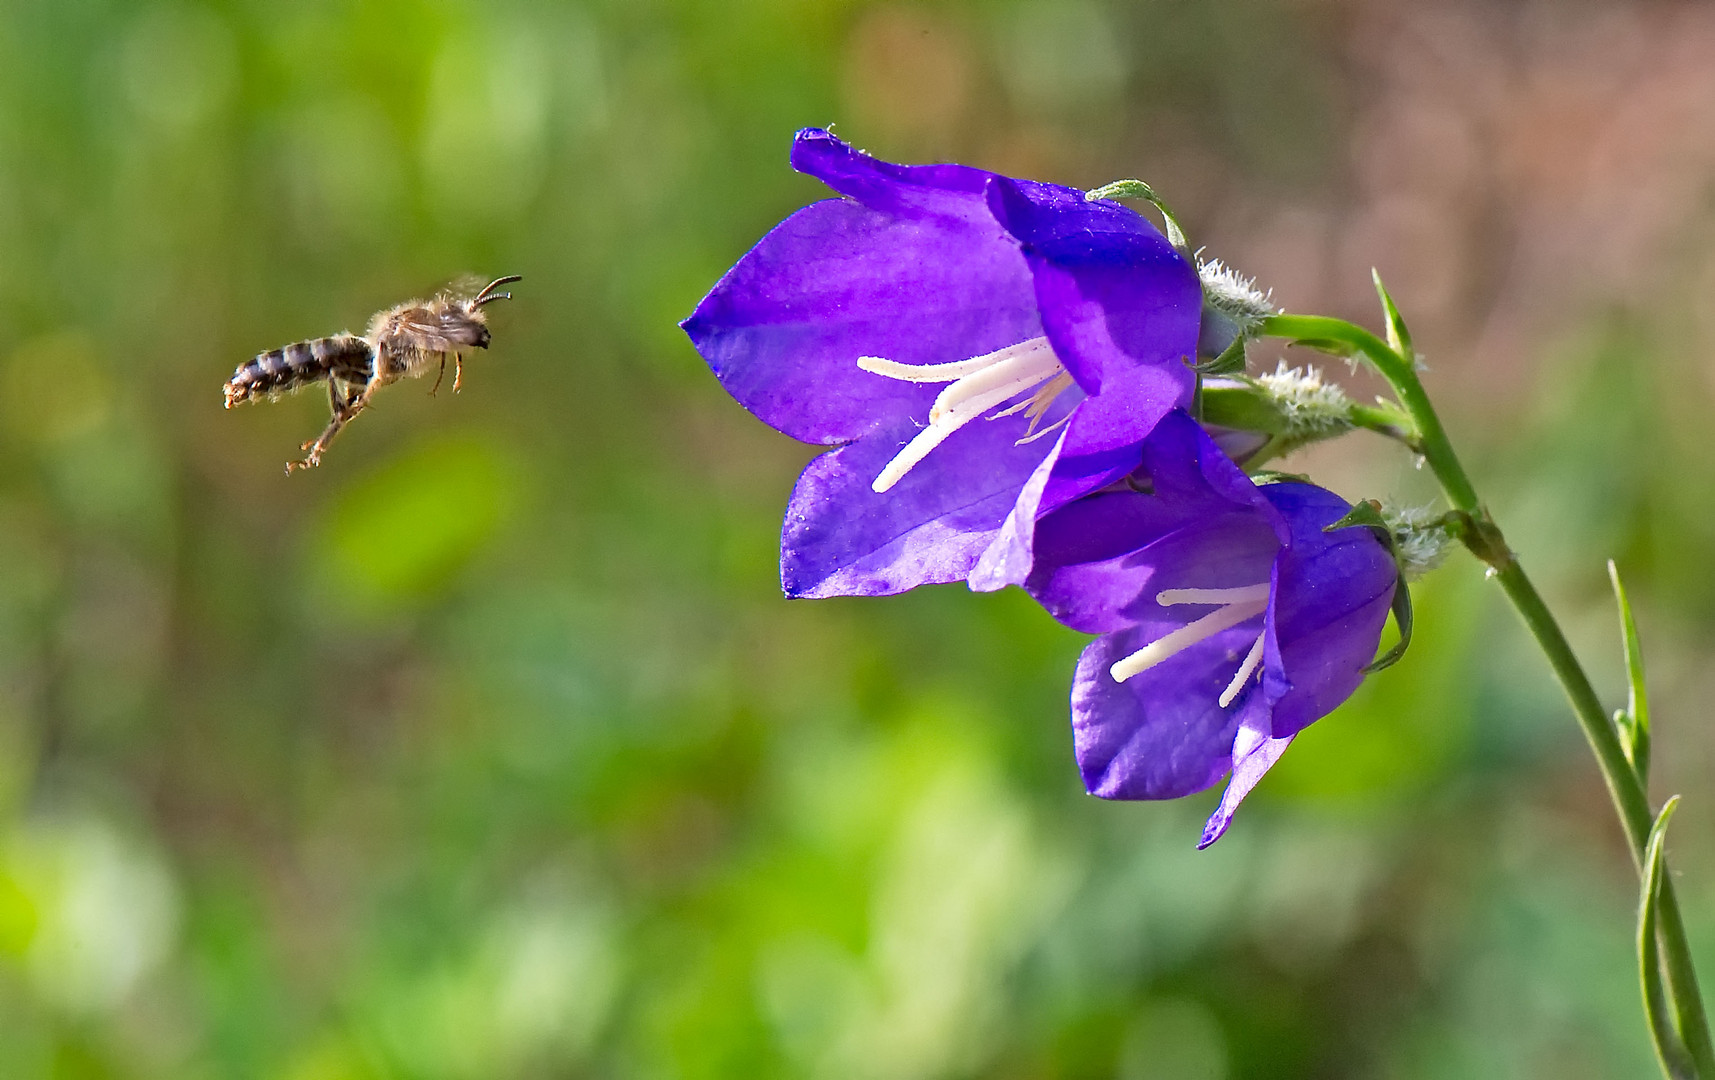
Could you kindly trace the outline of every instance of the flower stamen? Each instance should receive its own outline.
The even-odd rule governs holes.
[[[1188,588],[1163,590],[1157,594],[1157,602],[1163,606],[1173,606],[1189,604],[1223,604],[1245,603],[1267,599],[1271,586],[1268,582],[1257,585],[1233,588],[1208,589]]]
[[[1187,604],[1219,604],[1215,610],[1174,630],[1111,665],[1109,674],[1117,682],[1122,682],[1145,671],[1216,634],[1239,624],[1267,610],[1271,584],[1264,583],[1247,587],[1216,589],[1189,588],[1164,590],[1157,594],[1157,602],[1164,606]],[[1241,667],[1241,674],[1222,696],[1221,704],[1224,708],[1237,694],[1235,687],[1242,687],[1261,659],[1260,638]]]
[[[972,420],[1026,391],[1037,390],[1031,398],[990,418],[996,418],[1023,410],[1031,422],[1024,441],[1034,437],[1037,422],[1053,401],[1072,382],[1045,337],[1038,337],[968,360],[932,365],[908,365],[877,357],[860,357],[856,363],[862,370],[889,378],[913,382],[949,382],[930,408],[929,425],[902,448],[871,484],[876,493],[886,492],[943,441]]]
[[[1224,709],[1231,704],[1260,665],[1264,654],[1265,634],[1259,633],[1238,671],[1218,699],[1219,706]]]
[[[1029,422],[1024,436],[1017,440],[1014,445],[1021,446],[1035,441],[1065,426],[1070,420],[1070,413],[1041,431],[1037,430],[1040,421],[1060,393],[1072,385],[1074,381],[1070,373],[1063,370],[1040,386],[1031,397],[989,417],[993,420],[1023,412]]]
[[[1049,426],[1038,431],[1031,431],[1036,421],[1034,417],[1030,426],[1027,430],[1026,435],[1015,441],[1014,446],[1022,446],[1036,441],[1056,432],[1067,425],[1071,419],[1071,415],[1069,414]]]

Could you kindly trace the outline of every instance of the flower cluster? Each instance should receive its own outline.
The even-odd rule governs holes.
[[[958,579],[981,591],[1019,584],[1067,626],[1098,635],[1079,659],[1071,697],[1075,755],[1088,791],[1109,799],[1171,799],[1232,779],[1202,838],[1204,847],[1222,834],[1237,805],[1301,730],[1352,694],[1374,654],[1400,578],[1392,552],[1371,528],[1337,526],[1352,506],[1312,483],[1254,481],[1193,418],[1199,341],[1216,317],[1249,331],[1223,293],[1146,219],[1123,205],[1072,189],[955,165],[901,166],[873,159],[818,129],[797,135],[791,163],[840,194],[801,209],[772,230],[723,277],[682,326],[725,389],[756,417],[794,438],[832,448],[809,463],[793,491],[782,530],[781,583],[788,596],[881,595]],[[1224,270],[1213,279],[1235,293],[1239,279]]]

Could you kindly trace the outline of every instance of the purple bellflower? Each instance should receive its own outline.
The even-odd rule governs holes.
[[[1136,469],[1142,441],[1165,413],[1190,401],[1203,298],[1196,271],[1145,218],[1115,202],[1089,199],[1076,189],[1010,178],[960,165],[899,166],[868,157],[822,130],[807,129],[795,137],[790,163],[843,195],[802,208],[772,230],[723,277],[682,326],[726,390],[760,420],[802,441],[836,448],[809,463],[793,491],[782,532],[781,581],[788,596],[881,595],[961,578],[983,591],[1023,582],[1030,569],[1035,522],[1043,515]]]
[[[1108,799],[1168,799],[1204,790],[1231,773],[1223,799],[1205,827],[1199,848],[1220,838],[1238,805],[1302,730],[1353,693],[1374,656],[1400,578],[1392,553],[1368,527],[1350,527],[1323,532],[1352,508],[1335,494],[1307,482],[1253,483],[1191,418],[1177,411],[1162,420],[1143,445],[1140,478],[1147,477],[1146,492],[1127,486],[1079,499],[1042,518],[1035,539],[1035,567],[1025,586],[1059,621],[1099,636],[1080,656],[1071,695],[1075,754],[1087,791]]]

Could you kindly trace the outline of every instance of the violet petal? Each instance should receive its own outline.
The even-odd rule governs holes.
[[[1086,201],[1080,193],[998,177],[988,187],[988,202],[996,217],[1021,244],[1033,271],[1045,332],[1070,373],[1092,396],[1107,389],[1107,380],[1127,370],[1146,369],[1149,380],[1123,387],[1127,394],[1143,393],[1143,410],[1159,407],[1159,413],[1139,417],[1123,439],[1118,433],[1123,417],[1109,417],[1115,445],[1142,438],[1167,409],[1189,403],[1194,377],[1184,361],[1193,358],[1200,329],[1202,292],[1196,271],[1147,220],[1130,209],[1108,201]]]
[[[1276,563],[1264,676],[1273,703],[1273,736],[1288,737],[1331,711],[1355,691],[1374,656],[1398,580],[1397,566],[1383,544],[1366,528],[1344,528],[1328,534],[1321,530],[1347,513],[1350,505],[1334,494],[1311,484],[1286,482],[1264,486],[1263,493],[1291,525],[1292,541]]]
[[[725,389],[747,409],[778,430],[808,443],[831,444],[858,439],[886,417],[925,415],[943,385],[902,381],[860,370],[858,358],[872,355],[905,364],[949,363],[980,355],[1042,335],[1029,270],[1016,247],[987,217],[933,217],[879,212],[852,201],[836,198],[801,209],[769,233],[727,273],[682,325]]]
[[[875,477],[917,429],[910,417],[898,417],[872,436],[815,458],[803,471],[789,503],[782,535],[781,582],[787,596],[887,595],[920,585],[964,579],[994,538],[1041,459],[1054,446],[1049,440],[1017,447],[1015,429],[1004,422],[975,421],[958,430],[932,452],[932,459],[909,472],[889,492],[878,494],[870,488]]]
[[[1207,821],[1198,845],[1199,850],[1206,849],[1223,835],[1239,805],[1290,746],[1294,736],[1274,738],[1267,735],[1268,715],[1267,709],[1257,708],[1248,713],[1240,723],[1233,745],[1231,776],[1218,807]]]
[[[1190,794],[1213,785],[1231,768],[1231,750],[1241,714],[1267,706],[1256,683],[1246,688],[1235,707],[1221,709],[1216,700],[1232,673],[1231,655],[1243,656],[1260,631],[1260,618],[1218,633],[1120,684],[1109,673],[1112,664],[1166,632],[1162,625],[1145,625],[1097,638],[1080,656],[1071,694],[1075,756],[1087,791],[1100,797],[1115,799],[1167,799]]]

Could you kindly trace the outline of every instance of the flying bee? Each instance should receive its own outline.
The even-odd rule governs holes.
[[[411,300],[374,315],[364,336],[345,333],[295,343],[260,354],[238,367],[224,386],[226,408],[259,397],[272,398],[326,380],[332,417],[324,432],[301,446],[307,456],[300,462],[288,462],[285,471],[316,466],[338,432],[367,406],[376,389],[404,378],[417,378],[437,369],[433,395],[443,380],[449,354],[455,367],[454,392],[461,390],[463,350],[489,347],[491,337],[483,307],[492,301],[511,298],[511,292],[494,292],[498,286],[522,279],[519,275],[501,277],[478,289],[480,279],[452,286],[426,301]]]

